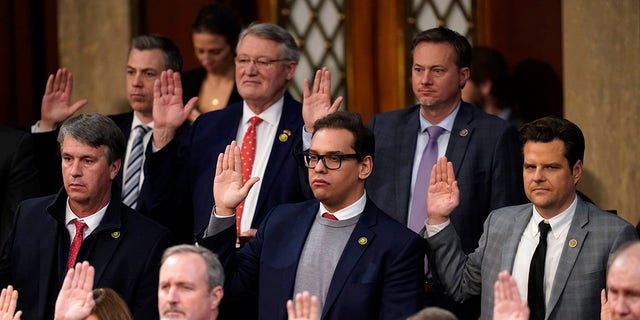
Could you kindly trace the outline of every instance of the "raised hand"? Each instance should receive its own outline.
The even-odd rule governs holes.
[[[153,143],[158,148],[162,148],[172,140],[175,134],[176,129],[182,125],[186,120],[198,99],[197,97],[191,98],[186,105],[183,105],[182,98],[182,87],[180,74],[171,70],[162,71],[159,79],[154,82],[153,120],[154,124]]]
[[[609,320],[613,318],[611,307],[611,305],[609,305],[605,289],[602,289],[601,294],[601,314],[600,319],[603,320]]]
[[[252,177],[246,183],[242,184],[242,166],[240,154],[240,149],[235,141],[226,147],[224,153],[218,156],[214,181],[214,194],[216,214],[221,215],[232,215],[234,210],[246,197],[250,189],[259,179],[258,177]]]
[[[51,74],[48,78],[41,104],[41,120],[38,126],[43,130],[49,131],[57,129],[58,126],[80,108],[87,104],[87,99],[81,99],[72,104],[70,100],[73,87],[73,77],[71,72],[64,68],[57,70],[56,74]]]
[[[517,285],[512,276],[506,271],[499,272],[498,279],[494,286],[494,320],[525,320],[529,319],[529,309],[526,301],[521,300]]]
[[[288,320],[319,320],[319,304],[317,296],[310,296],[309,292],[306,291],[302,293],[297,293],[295,296],[295,305],[292,300],[288,300],[286,306],[287,308]]]
[[[459,194],[458,183],[455,179],[452,163],[447,161],[447,157],[441,157],[437,162],[432,169],[431,173],[429,189],[427,195],[427,206],[428,224],[440,224],[446,221],[451,213],[459,205]]]
[[[92,291],[93,287],[95,269],[86,261],[81,263],[77,263],[75,268],[69,269],[66,275],[55,305],[55,313],[54,320],[80,320],[84,319],[90,315],[95,304]]]
[[[343,100],[343,96],[337,97],[333,104],[331,102],[331,75],[329,70],[325,67],[324,67],[316,72],[312,90],[310,93],[308,79],[304,79],[303,92],[303,118],[306,132],[311,132],[315,121],[327,115],[336,111],[339,107]]]
[[[22,313],[22,311],[15,312],[17,304],[18,295],[18,291],[14,289],[10,284],[7,288],[2,289],[0,296],[0,320],[20,320]]]

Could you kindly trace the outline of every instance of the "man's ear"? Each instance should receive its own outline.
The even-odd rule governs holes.
[[[210,306],[212,310],[217,309],[220,303],[220,302],[224,295],[224,292],[222,286],[217,286],[212,289],[210,293],[211,299],[211,306]]]
[[[370,175],[372,171],[373,167],[373,160],[371,156],[366,156],[365,158],[360,161],[360,167],[359,178],[362,180],[366,180]]]
[[[117,159],[111,164],[109,169],[110,171],[110,180],[113,181],[117,175],[121,168],[122,160],[123,159]]]
[[[583,170],[583,165],[582,160],[577,160],[572,169],[572,173],[574,181],[574,184],[577,184],[581,177]]]

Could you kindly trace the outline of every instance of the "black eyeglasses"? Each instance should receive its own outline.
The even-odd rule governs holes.
[[[340,168],[342,163],[342,159],[358,159],[360,158],[358,154],[330,154],[320,155],[311,153],[307,151],[303,153],[305,165],[310,169],[314,169],[321,160],[326,169],[332,170],[336,170]]]

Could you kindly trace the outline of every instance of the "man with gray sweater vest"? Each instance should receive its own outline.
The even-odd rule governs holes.
[[[225,304],[257,295],[260,319],[287,319],[285,304],[297,292],[307,291],[319,298],[322,319],[405,319],[419,310],[423,304],[424,241],[416,234],[382,212],[366,197],[365,182],[373,167],[374,137],[370,130],[364,126],[358,114],[340,111],[319,120],[315,123],[310,149],[304,152],[304,163],[308,170],[310,185],[316,199],[300,203],[280,205],[274,208],[259,227],[256,237],[241,249],[236,251],[234,208],[238,205],[258,178],[251,178],[242,184],[240,150],[234,142],[218,158],[214,184],[215,207],[206,233],[200,243],[216,252],[223,262],[227,278],[220,316],[233,317],[233,310],[225,310]]]

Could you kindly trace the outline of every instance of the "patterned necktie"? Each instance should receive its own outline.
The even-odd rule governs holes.
[[[538,226],[540,234],[538,245],[535,250],[530,265],[528,285],[528,302],[531,313],[530,319],[544,319],[546,310],[545,305],[544,277],[545,273],[545,265],[547,246],[547,236],[552,227],[543,220],[539,224]]]
[[[133,131],[134,137],[130,153],[127,158],[127,170],[124,177],[124,187],[122,191],[122,201],[127,205],[133,209],[137,209],[140,185],[140,179],[144,155],[144,145],[143,141],[146,134],[149,132],[150,128],[142,125],[137,125]]]
[[[424,226],[424,223],[426,219],[426,197],[428,189],[431,171],[437,160],[438,152],[438,146],[437,139],[445,130],[444,128],[437,126],[431,126],[426,129],[429,136],[429,141],[423,152],[415,182],[409,219],[409,228],[418,233],[419,233]]]
[[[250,125],[244,136],[241,149],[242,173],[242,178],[243,185],[251,176],[255,155],[256,145],[256,126],[263,121],[260,117],[255,116],[250,119]],[[244,199],[236,209],[236,229],[237,235],[240,235],[240,228],[243,210],[244,208]]]
[[[70,246],[68,262],[68,269],[73,268],[76,259],[80,248],[83,241],[83,234],[86,224],[78,219],[71,220],[75,226],[75,234]]]
[[[322,216],[324,218],[332,220],[338,220],[333,214],[326,212],[327,213],[323,213]]]

